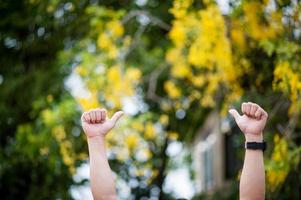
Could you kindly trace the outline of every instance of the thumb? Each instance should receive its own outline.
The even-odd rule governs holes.
[[[113,115],[111,119],[114,123],[115,124],[124,113],[123,111],[119,111],[117,112]]]
[[[235,109],[230,109],[229,112],[235,120],[236,121],[241,117],[237,110]]]

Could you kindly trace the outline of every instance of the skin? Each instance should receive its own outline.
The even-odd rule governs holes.
[[[105,145],[105,137],[108,132],[113,128],[118,120],[124,113],[120,111],[115,113],[110,120],[107,116],[107,111],[104,109],[94,109],[84,113],[81,118],[82,126],[87,137],[88,145],[90,160],[90,176],[92,195],[95,200],[116,200],[117,198],[115,182],[107,159]]]
[[[105,109],[95,109],[84,113],[81,118],[82,126],[87,137],[90,160],[90,173],[92,194],[95,200],[116,200],[117,198],[115,182],[107,159],[105,145],[105,136],[115,125],[118,120],[124,113],[120,111],[115,113],[111,119],[107,118],[107,113]],[[265,179],[263,158],[263,154],[262,150],[246,150],[244,164],[240,182],[240,200],[260,200],[264,199],[265,193]],[[262,142],[263,138],[262,133],[266,123],[268,115],[261,107],[253,103],[250,102],[242,104],[242,116],[234,109],[229,110],[229,112],[234,118],[237,124],[245,136],[246,142],[250,141]]]
[[[240,200],[260,200],[265,199],[265,176],[264,167],[263,154],[262,150],[247,150],[246,148],[244,163],[242,172],[240,180]],[[250,102],[244,103],[241,106],[242,116],[237,111],[233,109],[229,110],[229,112],[234,118],[238,126],[244,134],[246,142],[263,142],[263,134],[262,134],[268,118],[268,114],[258,105]]]

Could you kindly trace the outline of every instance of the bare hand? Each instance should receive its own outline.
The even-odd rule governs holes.
[[[107,111],[104,109],[97,108],[83,113],[81,117],[82,125],[83,129],[85,133],[88,137],[101,136],[105,136],[115,125],[118,120],[123,114],[123,112],[121,111],[116,112],[111,119],[107,118]]]
[[[249,102],[247,103],[242,103],[241,109],[243,114],[244,115],[241,115],[234,109],[229,110],[229,112],[234,118],[238,126],[245,135],[246,139],[249,140],[262,140],[262,133],[265,127],[268,116],[268,114],[258,105],[254,103]]]

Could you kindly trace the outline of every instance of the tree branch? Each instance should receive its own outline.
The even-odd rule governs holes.
[[[150,21],[151,24],[156,25],[165,30],[168,31],[170,30],[171,26],[159,18],[152,15],[147,11],[141,10],[132,10],[134,11],[130,11],[126,16],[125,15],[121,21],[123,25],[124,24],[125,24],[133,18],[137,16],[143,16],[147,17]]]

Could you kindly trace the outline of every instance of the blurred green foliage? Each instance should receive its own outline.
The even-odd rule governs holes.
[[[229,105],[238,105],[244,101],[254,101],[261,105],[271,114],[265,136],[270,146],[266,154],[267,186],[267,199],[300,199],[300,156],[301,66],[300,1],[294,1],[250,1],[229,0],[229,12],[222,15],[214,1],[158,1],[154,0],[142,1],[53,0],[49,1],[27,0],[13,0],[0,2],[0,143],[0,192],[4,199],[72,199],[70,187],[84,183],[74,181],[73,176],[78,166],[87,161],[87,149],[79,122],[80,114],[83,110],[99,106],[107,107],[111,112],[122,108],[124,98],[136,96],[138,106],[144,105],[129,119],[124,119],[119,128],[108,136],[111,168],[118,173],[118,181],[123,181],[130,186],[133,199],[155,195],[162,199],[174,199],[174,194],[164,194],[163,187],[167,172],[176,167],[172,158],[166,152],[171,142],[177,141],[189,147],[197,131],[211,111],[218,111],[223,118]],[[65,80],[70,74],[79,76],[90,96],[86,98],[72,96],[65,86]],[[198,194],[193,199],[235,199],[238,195],[237,181],[233,179],[233,184],[228,185],[227,193],[218,190],[213,194]],[[191,164],[193,160],[188,156],[183,162]]]
[[[43,122],[42,113],[46,110],[57,113],[53,123],[63,125],[65,130],[69,132],[78,126],[79,113],[74,100],[64,88],[64,79],[70,72],[70,68],[59,64],[57,57],[58,53],[86,34],[88,29],[85,25],[88,17],[83,14],[89,2],[81,1],[15,1],[1,1],[0,6],[0,56],[1,93],[0,98],[0,127],[1,131],[0,138],[1,145],[0,156],[0,180],[1,184],[0,191],[3,199],[51,199],[55,198],[70,199],[69,186],[73,184],[72,175],[68,169],[63,163],[59,149],[61,144],[51,134],[53,124]],[[75,144],[72,151],[76,152],[84,149],[83,140],[77,140],[75,136],[68,134],[68,138]]]

